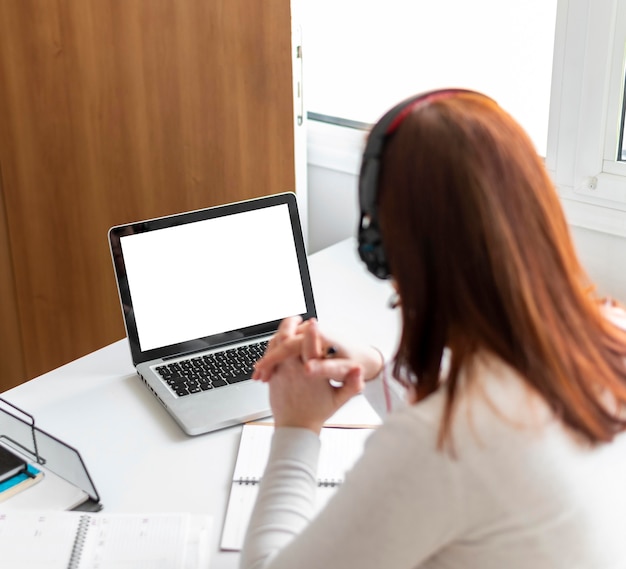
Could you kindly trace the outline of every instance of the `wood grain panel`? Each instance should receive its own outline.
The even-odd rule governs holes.
[[[121,338],[124,334],[106,239],[110,225],[294,189],[294,174],[289,0],[59,0],[1,0],[0,5],[0,156],[4,174],[4,196],[14,267],[27,377],[32,377]]]
[[[19,384],[25,376],[23,349],[21,339],[20,324],[13,278],[13,264],[7,226],[2,190],[2,167],[0,163],[0,347],[2,370],[0,377],[0,393]]]

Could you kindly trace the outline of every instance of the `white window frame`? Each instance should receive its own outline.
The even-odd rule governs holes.
[[[626,2],[622,0],[559,0],[557,18],[549,130],[546,163],[558,187],[569,222],[574,225],[626,237],[626,165],[615,160],[624,88],[624,49],[626,38]]]

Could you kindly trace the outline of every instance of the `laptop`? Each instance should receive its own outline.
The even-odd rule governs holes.
[[[305,319],[317,316],[295,194],[283,193],[114,227],[109,230],[109,242],[132,361],[143,382],[187,434],[197,435],[271,415],[267,385],[250,379],[253,364],[260,356],[283,318],[299,314]]]

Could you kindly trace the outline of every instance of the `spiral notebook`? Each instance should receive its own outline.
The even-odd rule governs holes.
[[[221,550],[239,551],[242,547],[245,534],[256,499],[258,491],[258,485],[264,472],[269,454],[274,427],[271,423],[248,423],[243,426],[221,541]],[[317,511],[321,510],[336,490],[343,483],[345,473],[353,466],[362,453],[365,442],[375,428],[342,426],[343,427],[323,427],[320,434],[321,446],[318,468],[318,489],[316,499]]]
[[[3,567],[26,567],[33,569],[109,569],[124,567],[140,567],[144,569],[160,569],[164,567],[198,569],[208,567],[209,547],[212,520],[209,516],[186,514],[92,514],[81,512],[25,512],[12,511],[0,513],[0,547]]]

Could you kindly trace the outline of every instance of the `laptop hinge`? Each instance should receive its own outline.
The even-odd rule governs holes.
[[[263,333],[256,335],[248,336],[245,338],[239,338],[231,339],[221,342],[216,343],[206,347],[185,352],[181,352],[175,355],[168,356],[161,358],[163,362],[175,359],[187,358],[195,354],[204,352],[217,350],[237,343],[237,340],[240,340],[242,345],[245,344],[253,343],[263,338],[268,338],[273,334]]]

